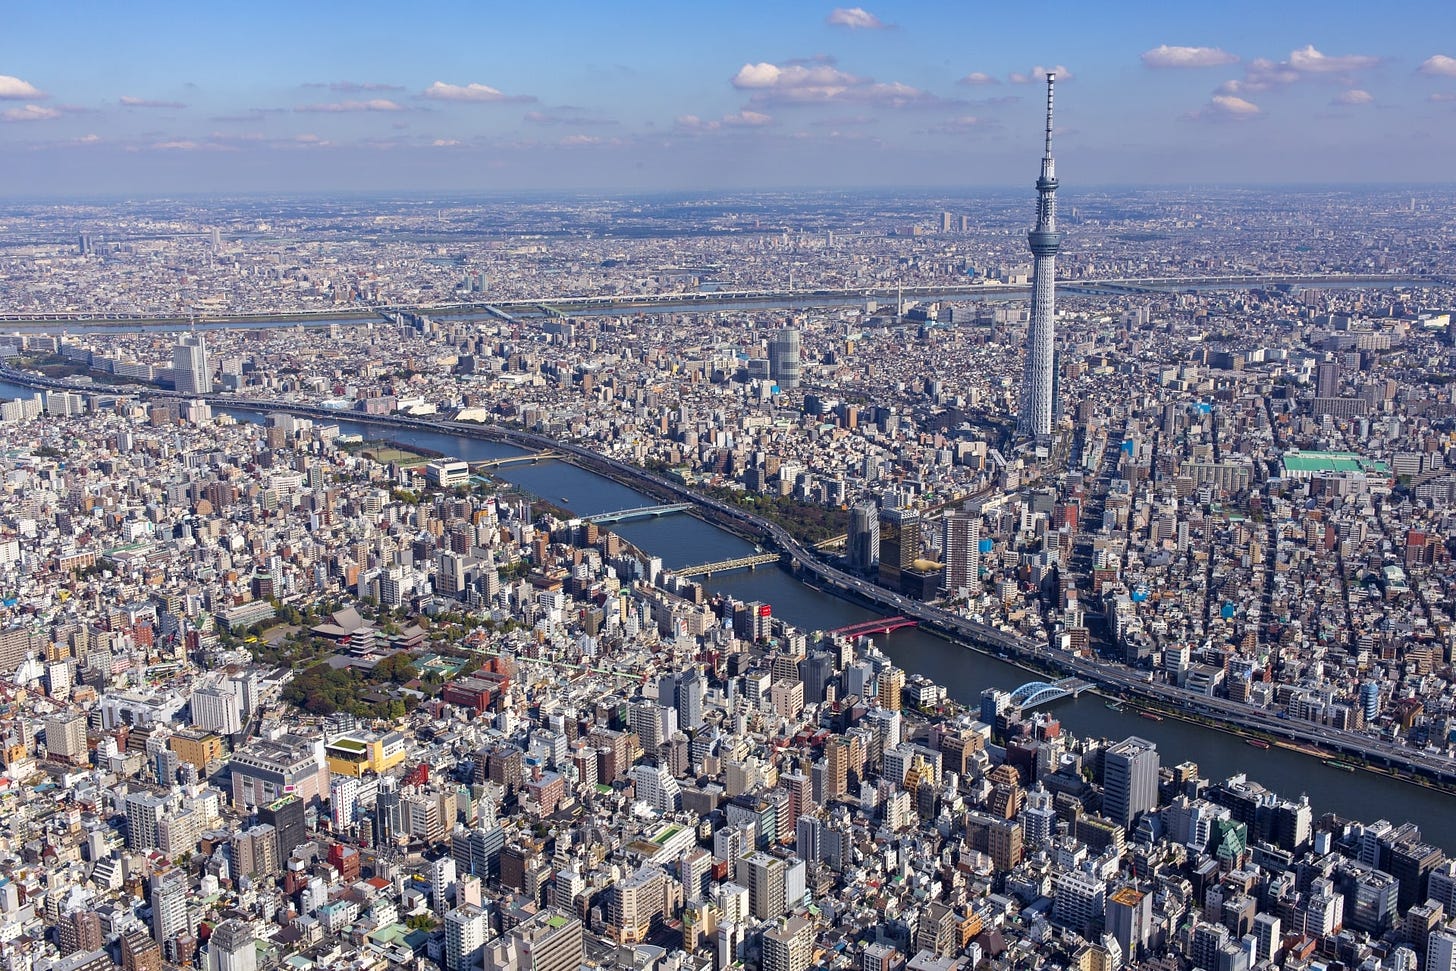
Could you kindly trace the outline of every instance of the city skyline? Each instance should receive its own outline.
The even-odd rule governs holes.
[[[558,4],[550,15],[440,3],[401,22],[393,9],[371,4],[294,11],[268,3],[177,18],[171,4],[89,10],[84,22],[64,5],[13,12],[8,49],[0,48],[0,152],[11,174],[0,193],[12,197],[165,192],[635,190],[766,187],[1019,186],[1036,146],[1026,132],[1039,111],[1036,84],[1054,69],[1078,122],[1057,131],[1058,146],[1083,185],[1141,183],[1432,182],[1449,178],[1440,161],[1456,144],[1456,52],[1426,38],[1451,36],[1456,14],[1434,2],[1407,9],[1407,18],[1372,20],[1356,9],[1290,5],[1277,25],[1248,3],[1188,14],[1136,3],[1095,21],[1073,7],[1049,14],[1029,32],[1012,11],[929,3],[878,4],[865,7],[740,5],[713,10],[640,3],[625,9]]]

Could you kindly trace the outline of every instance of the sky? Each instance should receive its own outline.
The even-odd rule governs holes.
[[[8,3],[0,28],[0,198],[271,192],[600,190],[629,192],[725,189],[927,187],[953,190],[1028,185],[1038,174],[1046,71],[1057,73],[1056,156],[1063,186],[1450,182],[1456,146],[1456,4],[1449,0],[1216,2],[880,2],[842,7],[799,0],[684,0],[505,2],[129,2]]]

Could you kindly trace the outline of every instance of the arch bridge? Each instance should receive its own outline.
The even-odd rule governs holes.
[[[1093,687],[1091,683],[1075,677],[1070,677],[1051,683],[1039,681],[1029,682],[1015,689],[1011,694],[1011,702],[1023,711],[1069,696],[1075,697],[1088,688]]]

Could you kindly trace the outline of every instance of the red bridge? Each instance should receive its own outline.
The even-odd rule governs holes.
[[[831,634],[844,636],[852,639],[871,634],[888,634],[892,631],[907,627],[918,627],[918,621],[901,616],[893,616],[859,623],[838,628],[828,631]]]

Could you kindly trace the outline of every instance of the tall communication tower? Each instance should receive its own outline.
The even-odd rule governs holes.
[[[1052,152],[1054,75],[1048,73],[1045,144],[1040,177],[1037,182],[1038,204],[1036,223],[1028,235],[1029,248],[1034,258],[1031,317],[1028,332],[1025,366],[1021,395],[1018,431],[1021,435],[1038,438],[1050,435],[1054,408],[1055,386],[1054,376],[1055,310],[1055,258],[1061,242],[1061,234],[1057,231],[1055,194],[1058,186]]]

